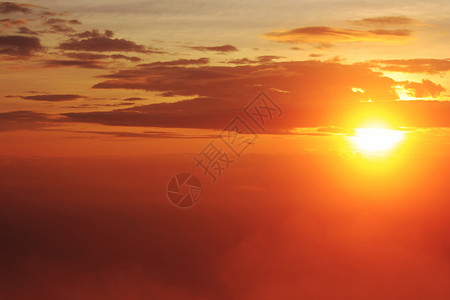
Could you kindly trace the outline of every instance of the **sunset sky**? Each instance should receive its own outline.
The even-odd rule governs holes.
[[[450,212],[448,176],[450,169],[450,3],[446,1],[397,1],[289,0],[277,1],[124,0],[71,1],[46,0],[26,2],[0,2],[0,258],[0,299],[371,299],[440,300],[450,299]],[[200,180],[201,194],[193,207],[181,209],[171,202],[172,177],[185,171]],[[226,169],[203,169],[199,160],[212,145],[220,147],[219,161]],[[195,198],[191,185],[179,191]],[[229,137],[237,127],[245,131]]]

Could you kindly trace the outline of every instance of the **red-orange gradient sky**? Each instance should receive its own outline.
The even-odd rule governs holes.
[[[450,4],[446,1],[330,1],[257,1],[143,0],[0,2],[0,299],[174,299],[441,300],[450,300],[450,210],[448,176],[450,169],[450,57]],[[167,191],[169,180],[180,171],[194,174],[202,184],[202,196],[193,207],[180,209],[169,202]],[[203,169],[198,159],[211,144],[219,147],[223,170]],[[230,136],[235,124],[247,130]]]

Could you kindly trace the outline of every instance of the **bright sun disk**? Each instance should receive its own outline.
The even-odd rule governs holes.
[[[354,135],[350,136],[349,138],[354,147],[361,151],[374,152],[383,152],[391,149],[404,139],[404,132],[396,130],[380,128],[356,128]]]

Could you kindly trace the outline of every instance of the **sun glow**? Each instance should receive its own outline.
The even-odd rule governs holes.
[[[395,90],[399,98],[399,100],[406,100],[404,101],[411,100],[417,100],[418,98],[413,97],[413,95],[411,91],[407,89],[402,86],[395,86]]]
[[[379,128],[356,128],[354,134],[348,138],[355,149],[365,152],[374,153],[382,153],[391,150],[399,143],[404,139],[404,132],[396,130],[391,129]]]

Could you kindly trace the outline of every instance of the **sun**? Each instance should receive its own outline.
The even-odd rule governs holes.
[[[356,128],[354,134],[349,137],[350,142],[352,143],[353,147],[361,151],[373,153],[380,153],[388,151],[392,149],[401,142],[404,138],[404,132],[397,130],[382,128],[378,128]]]

